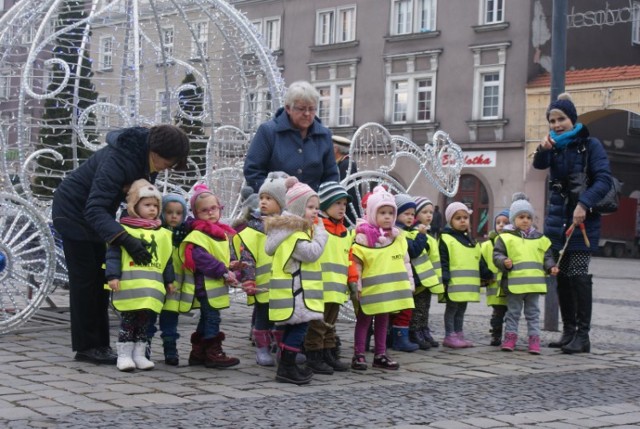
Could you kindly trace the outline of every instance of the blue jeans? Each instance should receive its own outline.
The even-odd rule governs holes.
[[[177,330],[179,316],[179,312],[168,311],[162,310],[159,316],[159,330],[160,328],[162,338],[168,337],[178,339],[180,336]],[[150,319],[147,332],[148,339],[152,339],[158,330],[156,323],[158,319],[158,314],[154,312]]]
[[[284,344],[292,348],[301,349],[303,345],[308,326],[308,322],[298,324],[277,326],[277,330],[284,330],[283,340],[282,340]]]
[[[540,314],[539,303],[539,293],[512,294],[507,293],[507,305],[508,309],[505,318],[505,332],[517,333],[520,316],[524,309],[524,315],[527,322],[528,332],[529,336],[540,336],[539,319]]]
[[[257,302],[254,304],[255,308],[255,317],[254,328],[257,330],[271,330],[274,324],[269,321],[269,303],[259,303]]]
[[[210,339],[216,337],[220,332],[220,325],[221,319],[219,310],[212,308],[209,303],[207,297],[197,297],[198,300],[201,306],[200,311],[200,318],[197,326],[196,331],[202,334],[203,339]]]

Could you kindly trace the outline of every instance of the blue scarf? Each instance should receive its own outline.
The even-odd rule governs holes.
[[[577,123],[572,130],[559,135],[552,131],[550,133],[551,138],[555,141],[555,148],[559,150],[563,149],[574,140],[577,134],[583,127],[582,123]]]

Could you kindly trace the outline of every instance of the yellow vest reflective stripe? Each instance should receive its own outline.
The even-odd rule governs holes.
[[[493,256],[494,244],[492,240],[487,240],[481,244],[482,255],[490,271],[495,274],[494,280],[486,287],[486,301],[488,306],[499,305],[507,305],[506,297],[500,290],[500,282],[502,278],[502,273],[495,265],[493,261]]]
[[[508,257],[513,261],[513,268],[507,273],[508,279],[508,286],[509,292],[514,294],[535,293],[546,293],[547,289],[546,281],[543,263],[545,252],[550,248],[551,244],[550,240],[546,236],[541,236],[537,238],[525,238],[509,233],[504,233],[499,236],[504,242]]]
[[[361,281],[362,287],[360,306],[364,314],[371,315],[395,312],[406,309],[415,308],[410,283],[404,261],[408,248],[406,239],[400,234],[389,246],[371,248],[355,243],[352,248],[353,254],[363,262],[363,268]]]
[[[447,246],[449,254],[449,261],[450,281],[446,292],[449,299],[454,302],[478,302],[480,299],[480,274],[479,269],[481,254],[481,250],[480,245],[476,243],[475,247],[469,247],[462,244],[454,237],[449,234],[442,234],[441,238]]]
[[[343,237],[328,233],[328,239],[326,245],[322,254],[318,261],[320,262],[324,287],[324,302],[342,304],[349,298],[347,283],[349,262],[349,252],[352,241],[349,234]]]
[[[416,258],[411,259],[411,263],[419,279],[419,284],[416,284],[415,295],[420,293],[428,288],[433,293],[440,293],[444,292],[444,288],[426,249]],[[414,241],[417,238],[418,230],[414,230],[410,231],[403,231],[404,234]],[[426,242],[429,243],[428,237]]]
[[[228,268],[230,261],[230,248],[228,240],[216,240],[201,231],[194,230],[184,239],[180,246],[180,260],[184,262],[186,244],[191,243],[203,248],[216,259],[221,262]],[[215,279],[204,276],[204,285],[209,304],[212,308],[217,309],[228,308],[230,303],[228,287],[222,278]],[[195,294],[195,280],[194,273],[187,269],[185,269],[180,301],[180,312],[187,312],[193,307]]]
[[[271,271],[272,257],[265,252],[266,234],[252,228],[247,227],[233,237],[234,247],[239,260],[241,249],[243,248],[253,255],[256,264],[255,271],[255,277],[256,287],[265,291],[257,292],[255,296],[247,296],[247,304],[251,305],[256,301],[263,304],[269,302],[269,298],[268,289],[271,276]]]
[[[310,241],[308,233],[297,231],[284,240],[277,248],[273,257],[271,279],[269,286],[269,320],[274,321],[286,321],[293,315],[295,298],[293,289],[294,281],[294,275],[285,271],[285,267],[290,259],[299,240]],[[309,310],[322,313],[324,312],[323,288],[321,266],[318,260],[314,262],[302,262],[298,273],[294,273],[300,276],[301,291],[305,305]]]
[[[152,262],[147,265],[136,265],[131,257],[124,248],[121,248],[122,273],[120,280],[120,290],[112,294],[112,301],[115,308],[119,311],[130,311],[146,309],[159,313],[162,309],[165,299],[165,288],[163,273],[171,256],[172,248],[171,232],[163,228],[154,230],[130,227],[126,225],[122,225],[127,232],[132,236],[150,243],[147,247],[152,256]]]
[[[182,264],[179,257],[179,252],[177,247],[173,247],[172,254],[172,259],[175,276],[174,287],[175,285],[176,291],[171,294],[167,293],[165,297],[165,302],[162,310],[164,311],[179,312],[180,292],[183,281],[184,275],[184,271],[182,268]]]

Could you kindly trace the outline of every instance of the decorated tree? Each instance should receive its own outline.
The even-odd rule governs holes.
[[[175,119],[175,124],[183,130],[189,137],[191,146],[190,155],[193,161],[197,163],[198,167],[202,169],[206,163],[206,157],[207,137],[204,130],[204,123],[200,120],[195,118],[201,117],[204,111],[204,91],[202,87],[196,84],[196,77],[191,73],[187,73],[180,85],[189,85],[193,88],[184,88],[179,93],[178,104],[180,108],[177,113]]]

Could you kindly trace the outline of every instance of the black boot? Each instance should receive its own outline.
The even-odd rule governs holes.
[[[310,382],[312,375],[305,377],[301,375],[295,362],[297,352],[284,347],[281,352],[281,355],[277,370],[276,381],[285,383],[289,383],[299,385],[306,384]]]
[[[577,305],[576,290],[571,278],[570,278],[560,274],[557,277],[557,291],[561,316],[563,325],[562,337],[558,341],[550,342],[548,346],[551,348],[560,348],[570,343],[573,339],[576,333],[577,322],[576,321]]]
[[[592,312],[592,275],[572,276],[573,285],[576,292],[577,300],[577,331],[571,342],[562,347],[562,351],[567,354],[582,353],[590,353],[590,342],[589,335]]]
[[[316,374],[332,375],[334,371],[332,367],[328,365],[325,361],[324,350],[323,349],[319,350],[307,350],[306,353],[307,360],[306,365]]]
[[[500,346],[502,342],[502,327],[500,326],[499,328],[495,327],[491,329],[491,340],[490,345],[493,346]]]
[[[323,354],[325,363],[331,367],[334,371],[341,372],[345,372],[350,368],[350,364],[345,362],[341,361],[339,356],[337,347],[332,349],[324,349]]]
[[[179,358],[176,341],[176,337],[162,337],[163,343],[163,348],[165,360],[165,364],[173,366],[179,366]]]
[[[409,341],[413,343],[418,344],[420,350],[429,350],[431,347],[430,343],[425,339],[422,329],[414,329],[416,330],[409,329]]]

